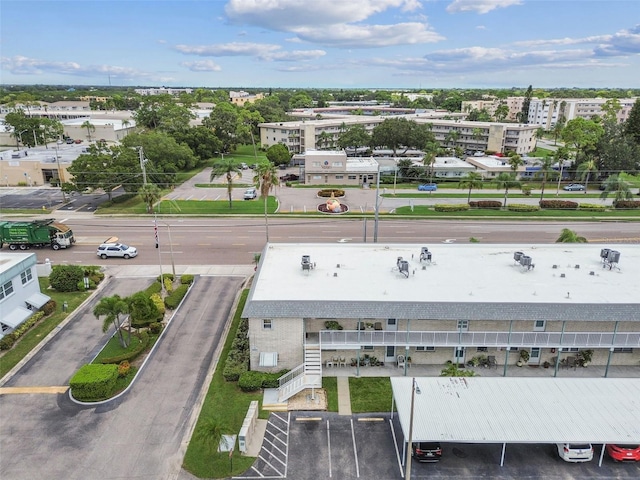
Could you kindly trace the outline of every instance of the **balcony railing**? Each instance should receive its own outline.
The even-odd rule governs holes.
[[[551,348],[568,347],[598,347],[635,348],[640,347],[640,332],[564,332],[454,332],[448,331],[442,332],[408,331],[372,331],[324,330],[319,332],[321,343],[323,349],[347,348],[357,348],[364,345],[371,346],[476,346],[499,347],[547,347]]]

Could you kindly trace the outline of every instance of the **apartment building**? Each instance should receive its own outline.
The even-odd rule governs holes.
[[[504,153],[512,151],[521,155],[534,151],[536,126],[507,123],[473,122],[458,120],[449,120],[435,117],[431,114],[394,115],[394,118],[406,118],[413,121],[430,124],[436,139],[442,146]],[[266,148],[279,143],[284,144],[293,155],[305,151],[326,148],[334,148],[341,133],[348,127],[354,125],[363,125],[366,131],[370,132],[390,116],[339,116],[327,119],[263,123],[259,124],[261,145]]]
[[[316,385],[323,368],[331,367],[336,359],[347,364],[375,359],[394,369],[400,360],[414,364],[443,365],[447,362],[464,364],[476,355],[493,356],[499,368],[513,369],[519,360],[519,350],[528,352],[528,365],[558,364],[584,350],[593,350],[591,364],[595,366],[626,365],[640,367],[640,297],[636,294],[640,279],[640,245],[556,244],[377,244],[267,244],[263,252],[242,316],[248,318],[252,369],[267,371],[291,369],[288,379],[298,378],[297,386],[305,384],[304,375],[312,376],[310,383]]]
[[[581,118],[589,120],[595,116],[601,117],[605,114],[601,107],[610,99],[601,98],[585,99],[532,99],[529,107],[528,120],[529,124],[543,127],[546,131],[553,128],[561,117],[568,121],[578,118]],[[621,123],[627,120],[631,110],[637,99],[633,98],[619,99],[621,108],[616,117],[618,122]]]
[[[50,297],[41,293],[39,283],[37,279],[36,258],[35,253],[0,253],[0,338],[12,332],[49,301]]]
[[[256,94],[251,94],[247,92],[243,91],[229,91],[229,98],[232,104],[239,106],[243,106],[247,103],[252,103],[256,101],[264,98],[264,94],[260,93]]]

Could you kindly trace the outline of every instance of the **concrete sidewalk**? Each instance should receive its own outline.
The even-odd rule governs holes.
[[[339,415],[351,415],[352,413],[350,400],[349,377],[337,377],[338,403],[338,411]]]

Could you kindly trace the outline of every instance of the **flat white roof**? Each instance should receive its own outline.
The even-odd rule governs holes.
[[[246,307],[245,316],[335,318],[401,318],[528,320],[532,319],[595,321],[607,320],[640,321],[640,245],[618,245],[612,249],[620,252],[619,263],[609,266],[600,258],[601,250],[613,246],[597,244],[415,244],[350,243],[338,244],[306,244],[272,243],[265,247]],[[532,268],[524,267],[513,258],[516,251],[531,258]],[[301,257],[308,254],[316,267],[311,270],[301,270]],[[408,277],[402,274],[396,265],[399,257],[408,262]],[[421,262],[421,247],[427,247],[432,256],[431,262]]]
[[[576,442],[624,444],[640,444],[640,379],[574,378],[427,377],[416,378],[416,383],[421,393],[414,396],[413,441],[429,441],[483,443],[555,443]],[[412,382],[411,377],[391,377],[392,391],[404,437],[408,439]]]

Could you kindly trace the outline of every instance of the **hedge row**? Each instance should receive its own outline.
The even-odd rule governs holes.
[[[607,205],[594,204],[584,203],[580,203],[579,206],[579,210],[584,211],[604,211],[607,209]]]
[[[247,371],[241,374],[238,381],[238,387],[245,392],[250,392],[262,389],[263,388],[278,388],[279,384],[278,379],[283,375],[290,371],[286,369],[275,373],[271,373],[254,371]]]
[[[107,398],[111,395],[115,388],[118,376],[118,366],[113,364],[86,364],[77,371],[70,380],[70,385],[72,396],[81,401],[93,401]]]
[[[106,358],[102,359],[100,363],[105,364],[118,364],[123,361],[132,361],[137,357],[146,349],[149,344],[150,339],[148,333],[145,331],[143,331],[138,334],[132,335],[132,341],[138,341],[138,344],[134,350],[125,353],[114,357]],[[128,335],[125,331],[122,335]]]
[[[539,203],[541,209],[555,209],[570,210],[574,210],[578,209],[579,204],[577,202],[562,200],[541,200]]]
[[[327,198],[332,196],[337,197],[344,197],[345,195],[345,191],[341,189],[324,189],[319,191],[318,191],[317,195],[319,196],[317,197],[323,197]]]
[[[520,212],[531,212],[540,210],[540,207],[536,205],[522,204],[509,204],[507,208],[507,210],[511,211]]]
[[[186,294],[189,288],[189,284],[182,284],[179,286],[164,299],[165,307],[170,310],[176,309]]]
[[[249,362],[250,358],[249,349],[249,340],[247,336],[248,330],[248,319],[241,319],[234,339],[230,350],[225,361],[223,372],[224,380],[231,381],[238,381],[241,375],[245,372],[249,370]]]
[[[468,208],[470,208],[468,204],[438,204],[434,205],[434,210],[438,212],[446,212],[465,211],[470,209]]]
[[[640,201],[626,200],[620,200],[615,202],[614,203],[614,207],[617,209],[640,209]]]
[[[488,200],[482,200],[478,201],[470,201],[468,205],[472,208],[493,209],[501,209],[502,207],[502,202],[498,201]]]
[[[17,327],[14,331],[4,336],[0,341],[0,350],[7,350],[11,349],[17,340],[22,336],[40,320],[46,315],[44,311],[38,311],[28,319]]]

